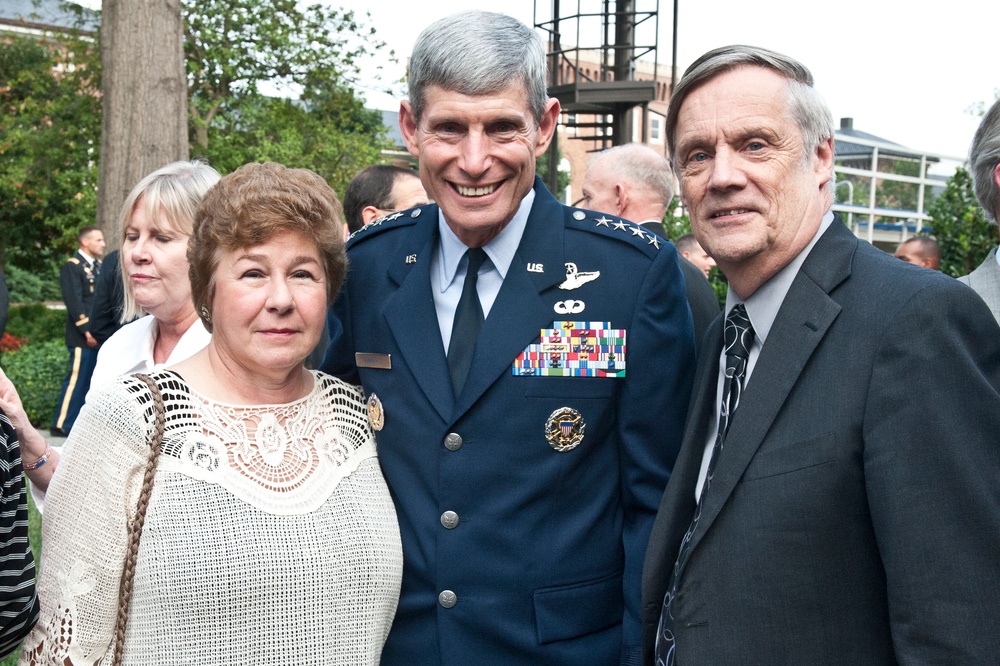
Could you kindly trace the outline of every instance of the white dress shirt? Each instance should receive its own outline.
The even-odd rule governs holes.
[[[435,307],[446,356],[449,347],[455,312],[463,290],[468,262],[465,258],[465,253],[469,248],[461,242],[445,221],[444,214],[439,209],[439,243],[431,260],[430,277]],[[514,216],[495,238],[483,247],[489,260],[480,267],[477,288],[484,317],[488,316],[519,245],[523,234],[535,195],[533,189],[524,198]]]

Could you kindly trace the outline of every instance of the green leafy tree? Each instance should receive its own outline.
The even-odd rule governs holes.
[[[941,251],[941,269],[944,273],[957,277],[968,274],[978,266],[997,243],[997,229],[988,222],[974,195],[972,179],[968,171],[959,166],[943,191],[929,206],[928,212],[933,219],[931,225]]]
[[[0,42],[0,213],[0,265],[12,265],[46,274],[73,249],[77,229],[93,222],[96,201],[97,155],[100,139],[99,55],[95,41],[79,34],[69,34],[57,45],[27,37],[14,37]]]
[[[380,112],[366,110],[354,91],[361,60],[384,47],[369,27],[350,10],[336,9],[318,4],[304,6],[294,0],[184,0],[185,47],[189,88],[189,111],[192,154],[204,156],[219,169],[226,172],[248,161],[272,160],[316,170],[340,191],[357,170],[380,160],[380,149],[387,146]],[[278,99],[263,94],[262,88],[302,91],[297,101]]]

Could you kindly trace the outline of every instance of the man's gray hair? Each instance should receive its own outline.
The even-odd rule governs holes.
[[[617,176],[653,194],[665,207],[669,205],[673,197],[673,178],[669,160],[646,145],[633,143],[612,147],[597,154],[589,160],[589,167],[600,162],[607,174]]]
[[[535,31],[512,17],[498,13],[473,10],[454,14],[434,22],[420,34],[413,48],[408,75],[409,99],[415,120],[419,123],[424,109],[426,88],[433,85],[469,96],[478,96],[498,93],[513,85],[520,85],[526,94],[526,100],[536,121],[540,122],[547,101],[545,51],[541,38]]]
[[[740,67],[753,66],[770,69],[785,77],[788,82],[788,101],[794,120],[800,127],[806,156],[812,154],[820,143],[833,136],[834,128],[832,114],[825,101],[813,86],[814,81],[811,73],[804,65],[789,57],[763,48],[743,45],[732,45],[718,48],[705,53],[688,68],[672,93],[666,121],[666,134],[672,158],[676,161],[676,150],[675,135],[680,109],[686,96],[701,85],[721,74]]]
[[[1000,210],[1000,192],[994,178],[994,172],[1000,161],[1000,100],[997,100],[987,112],[975,134],[971,145],[969,159],[975,194],[987,217],[993,223],[997,224],[997,215]]]

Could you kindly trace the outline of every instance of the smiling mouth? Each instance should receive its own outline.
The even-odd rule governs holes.
[[[721,217],[738,215],[753,212],[749,209],[744,209],[734,209],[722,211],[717,212],[711,215],[712,218],[717,218]]]
[[[460,195],[468,197],[476,197],[485,196],[493,193],[499,187],[495,184],[482,187],[466,187],[455,184],[455,188]]]

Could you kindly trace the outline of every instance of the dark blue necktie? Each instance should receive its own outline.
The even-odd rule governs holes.
[[[743,390],[749,355],[755,336],[754,330],[744,307],[742,303],[735,306],[727,317],[724,330],[724,340],[726,363],[718,431],[711,455],[704,484],[692,521],[681,543],[661,613],[655,648],[655,666],[675,666],[674,619],[672,613],[672,601],[676,592],[678,574],[689,552],[690,543],[699,521],[704,501],[710,487],[718,457],[723,447],[726,434],[733,414],[737,408]]]
[[[484,321],[484,316],[477,290],[478,271],[487,257],[485,251],[480,248],[470,248],[465,254],[468,264],[462,293],[455,312],[447,359],[455,398],[460,395],[469,371],[477,338]]]

